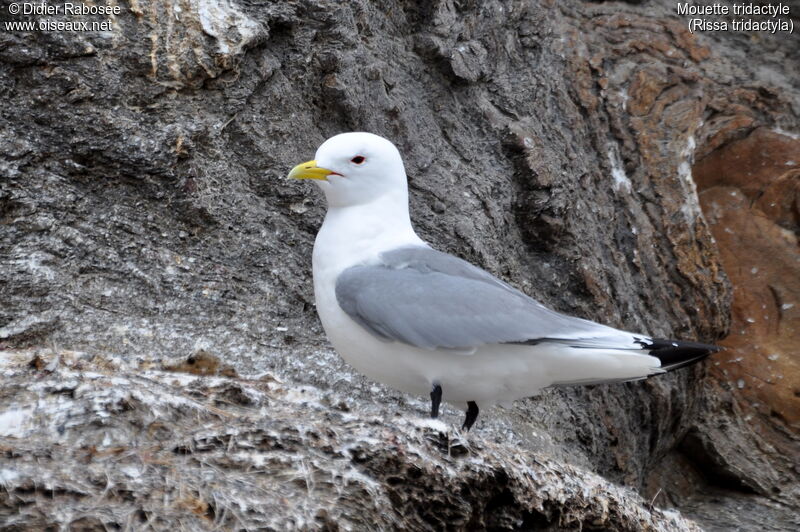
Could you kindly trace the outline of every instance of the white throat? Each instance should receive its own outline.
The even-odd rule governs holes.
[[[318,275],[336,275],[348,267],[358,264],[374,262],[380,253],[403,245],[426,245],[424,241],[417,236],[412,227],[408,209],[408,198],[406,190],[397,190],[385,194],[369,202],[356,205],[329,207],[326,216],[315,241],[313,256],[313,266],[315,279]]]

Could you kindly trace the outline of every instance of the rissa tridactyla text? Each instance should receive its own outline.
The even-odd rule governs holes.
[[[289,177],[315,180],[326,195],[328,210],[313,249],[313,275],[317,311],[330,341],[343,358],[366,376],[399,390],[418,395],[431,393],[431,415],[437,417],[440,400],[468,406],[464,427],[469,429],[477,418],[479,407],[531,396],[544,387],[635,380],[688,365],[719,349],[714,346],[688,342],[655,339],[555,312],[483,270],[456,257],[434,250],[415,234],[410,221],[406,175],[400,153],[390,141],[370,133],[346,133],[332,137],[318,148],[315,159],[292,168]]]

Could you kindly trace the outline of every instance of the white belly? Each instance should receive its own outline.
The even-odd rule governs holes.
[[[463,402],[477,399],[475,386],[480,386],[480,382],[475,380],[482,370],[478,365],[490,367],[485,356],[457,354],[445,351],[420,349],[398,342],[386,342],[379,339],[349,317],[339,306],[335,296],[335,282],[327,279],[323,272],[315,272],[315,294],[318,314],[330,342],[342,358],[365,376],[398,390],[417,395],[427,395],[435,382],[443,387],[443,400],[453,402]],[[476,364],[479,360],[484,363]]]
[[[387,342],[379,339],[349,317],[339,308],[333,288],[317,287],[317,309],[328,338],[340,356],[357,370],[369,378],[404,392],[424,396],[429,394],[434,383],[438,383],[442,388],[444,401],[462,404],[470,400],[484,405],[513,400],[533,395],[554,381],[548,373],[546,359],[559,354],[543,352],[538,356],[531,351],[536,347],[513,345],[493,345],[480,347],[472,355],[445,350],[428,350],[397,342]]]
[[[425,350],[398,342],[384,342],[372,335],[342,312],[332,312],[320,311],[320,317],[328,337],[334,347],[343,359],[364,375],[398,390],[417,395],[427,396],[435,382],[442,387],[444,401],[463,404],[468,401],[475,401],[484,405],[530,396],[551,383],[545,369],[530,352],[530,347],[506,345],[486,346],[469,355],[443,350]]]

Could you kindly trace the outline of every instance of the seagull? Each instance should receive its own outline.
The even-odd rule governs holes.
[[[343,359],[367,377],[406,393],[431,397],[431,417],[436,418],[442,401],[467,407],[462,430],[469,430],[478,418],[479,408],[532,396],[545,387],[635,381],[690,365],[721,349],[716,346],[686,341],[666,340],[625,331],[551,310],[493,275],[457,257],[432,248],[415,233],[410,219],[407,179],[400,152],[389,140],[370,133],[354,132],[332,136],[317,149],[315,159],[295,166],[287,177],[313,180],[323,191],[327,201],[327,213],[315,240],[312,262],[316,310],[330,342]]]

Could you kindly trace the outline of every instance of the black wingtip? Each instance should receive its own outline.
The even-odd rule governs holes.
[[[648,350],[650,355],[657,357],[661,362],[661,368],[667,371],[673,371],[694,364],[723,349],[719,346],[686,341],[660,339],[654,338],[646,338],[639,341],[643,349]]]

